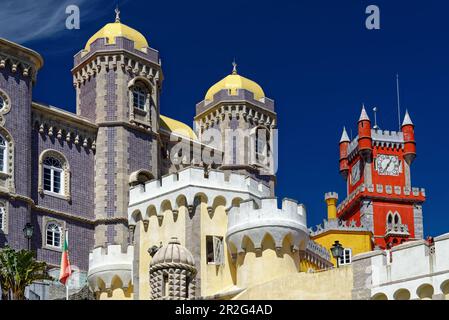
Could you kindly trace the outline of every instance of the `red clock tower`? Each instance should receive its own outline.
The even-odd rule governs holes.
[[[425,200],[425,189],[411,187],[411,166],[416,156],[416,145],[414,135],[414,126],[407,111],[400,132],[382,130],[371,127],[371,122],[364,107],[358,122],[358,134],[351,142],[344,127],[340,143],[340,172],[347,183],[347,197],[339,206],[337,210],[337,217],[342,220],[353,220],[369,229],[373,233],[375,244],[384,249],[404,242],[404,241],[423,238],[423,228],[422,205]]]

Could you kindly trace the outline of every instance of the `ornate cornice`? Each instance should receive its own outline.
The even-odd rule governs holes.
[[[42,57],[36,52],[30,49],[24,47],[8,40],[0,38],[0,52],[2,52],[0,55],[0,69],[8,67],[14,73],[21,72],[24,77],[31,77],[32,81],[35,82],[38,70],[42,67],[44,62]]]
[[[130,54],[126,54],[122,51],[112,52],[114,51],[107,51],[103,52],[96,52],[94,56],[90,58],[85,62],[72,69],[74,87],[79,87],[92,77],[94,77],[102,71],[100,70],[105,70],[121,68],[124,72],[128,72],[134,77],[144,77],[153,84],[160,86],[163,79],[162,72],[160,66],[152,62],[134,56]]]

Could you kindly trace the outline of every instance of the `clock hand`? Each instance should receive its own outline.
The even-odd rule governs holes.
[[[390,166],[390,164],[391,164],[393,159],[391,158],[386,167],[386,171]]]

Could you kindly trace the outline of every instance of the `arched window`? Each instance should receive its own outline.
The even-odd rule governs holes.
[[[44,190],[47,191],[59,194],[64,194],[64,189],[62,186],[64,183],[64,173],[63,168],[61,162],[57,159],[53,157],[46,157],[43,162],[44,174]]]
[[[401,224],[401,218],[398,212],[395,212],[394,219],[394,224],[397,226]]]
[[[7,114],[10,111],[11,107],[10,100],[8,96],[5,92],[0,89],[0,113],[3,115]]]
[[[70,182],[71,176],[69,164],[67,160],[63,154],[54,150],[44,150],[39,157],[39,171],[38,190],[41,195],[46,194],[64,198],[70,202]]]
[[[2,204],[0,204],[0,230],[4,232],[6,231],[6,213],[5,206]]]
[[[387,227],[390,228],[393,226],[393,216],[391,212],[389,212],[387,216]]]
[[[61,246],[61,242],[62,228],[57,224],[53,222],[47,225],[46,232],[46,245],[51,247],[60,248]]]
[[[145,111],[147,110],[148,92],[145,87],[142,86],[138,84],[132,88],[133,98],[133,107],[140,110]]]
[[[7,173],[7,156],[8,152],[7,147],[7,142],[4,138],[4,137],[0,135],[0,172]]]
[[[15,192],[14,173],[14,143],[13,139],[11,135],[6,128],[0,126],[0,189],[5,192]],[[0,90],[0,97],[4,98],[4,103],[6,103],[5,109],[0,110],[0,119],[7,111],[8,103],[4,96],[2,96],[2,92]]]

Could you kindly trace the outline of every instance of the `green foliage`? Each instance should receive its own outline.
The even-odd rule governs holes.
[[[32,251],[22,250],[16,251],[7,246],[6,248],[0,249],[0,283],[2,290],[2,298],[7,299],[11,298],[11,293],[14,300],[25,300],[25,288],[36,281],[49,280],[54,280],[47,272],[48,268],[46,263],[36,261]]]

